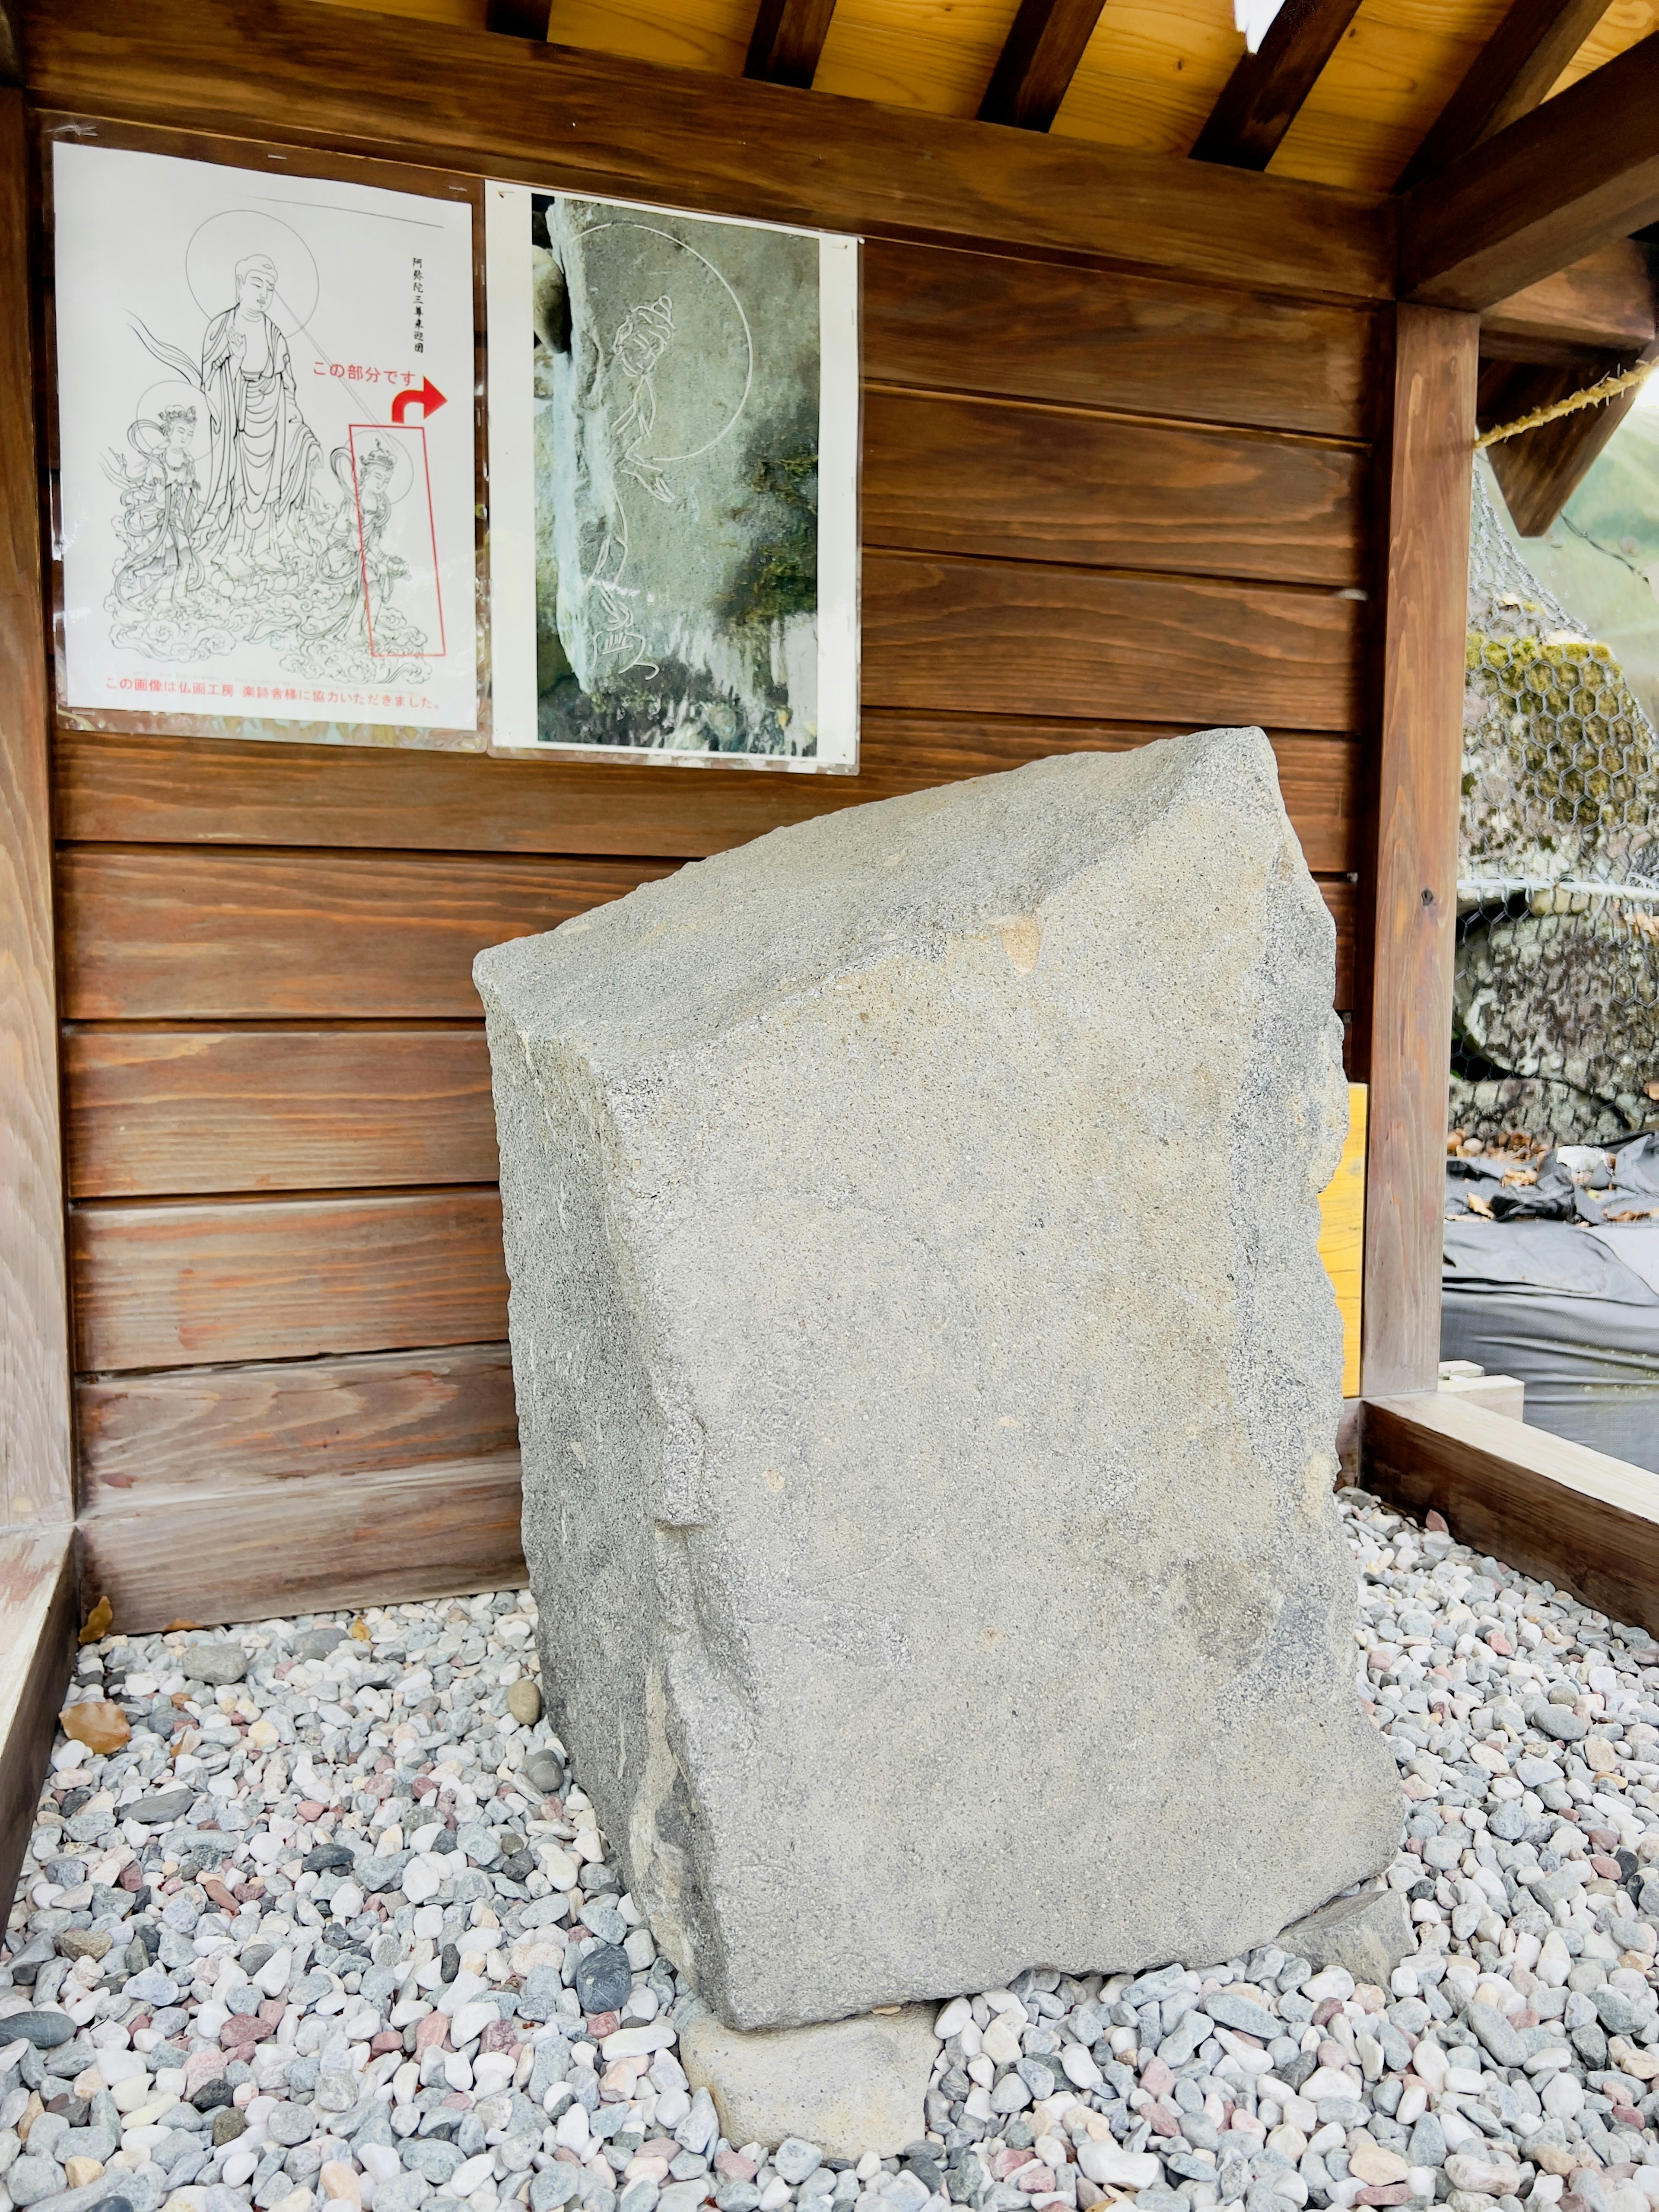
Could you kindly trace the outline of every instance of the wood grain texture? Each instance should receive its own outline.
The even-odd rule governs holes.
[[[327,1017],[368,1018],[477,1017],[481,1009],[470,977],[472,957],[487,945],[539,932],[673,870],[672,862],[352,854],[79,848],[66,848],[60,859],[62,1000],[70,1019]]]
[[[1059,111],[1099,20],[1103,0],[1022,0],[978,112],[982,120],[1046,132]]]
[[[1548,1580],[1613,1619],[1659,1632],[1659,1513],[1655,1510],[1653,1478],[1646,1471],[1432,1389],[1418,1396],[1366,1400],[1363,1427],[1363,1486],[1420,1517],[1431,1508],[1443,1515],[1456,1541],[1494,1556],[1524,1574]]]
[[[197,1024],[183,1030],[71,1030],[64,1040],[67,1171],[72,1198],[495,1182],[498,1173],[488,1056],[482,1030],[226,1030]]]
[[[1638,400],[1633,387],[1601,404],[1560,418],[1486,448],[1494,475],[1517,531],[1523,537],[1538,537],[1547,532]],[[1659,343],[1651,341],[1640,355],[1606,354],[1593,366],[1540,367],[1501,365],[1481,374],[1477,416],[1483,429],[1509,422],[1568,397],[1590,382],[1617,374],[1659,352]]]
[[[487,1188],[353,1198],[159,1205],[81,1206],[70,1216],[77,1368],[104,1372],[498,1341],[507,1333],[498,1194]]]
[[[1608,9],[1608,0],[1513,0],[1507,13],[1401,174],[1395,189],[1403,191],[1443,171],[1453,161],[1539,106]]]
[[[70,1528],[66,1521],[0,1533],[0,1886],[9,1899],[15,1892],[62,1704],[73,1665],[77,1615]]]
[[[349,14],[289,0],[149,0],[140,22],[121,0],[32,0],[26,23],[31,84],[42,105],[378,154],[588,193],[924,240],[1038,249],[1226,282],[1247,267],[1255,287],[1304,297],[1378,301],[1393,289],[1391,219],[1382,201],[1279,182],[1219,178],[1207,167],[913,112],[885,112],[793,90],[409,22],[395,43],[374,38],[374,100],[362,94],[367,33]]]
[[[1054,412],[1024,405],[932,398],[877,388],[866,398],[862,524],[868,546],[1346,586],[1360,582],[1367,559],[1361,505],[1368,463],[1363,453],[1328,444]]]
[[[1012,714],[1141,716],[1212,724],[1258,721],[1292,728],[1348,731],[1358,727],[1361,609],[1352,600],[1328,592],[1000,562],[870,552],[865,560],[864,696],[874,706],[927,709],[971,698],[979,710]]]
[[[761,0],[743,72],[749,78],[803,88],[811,87],[835,10],[835,0]]]
[[[58,1115],[46,665],[28,282],[28,143],[23,94],[0,88],[0,1523],[66,1518],[71,1510],[67,1310]]]
[[[943,251],[872,238],[864,252],[863,366],[868,379],[1204,422],[1295,431],[1358,441],[1368,439],[1379,350],[1376,313],[1269,298],[1224,283],[1207,285],[963,251]]]
[[[1595,369],[1603,352],[1640,353],[1659,333],[1650,252],[1635,240],[1621,240],[1488,308],[1481,317],[1481,352],[1484,358],[1528,362],[1568,364]]]
[[[866,713],[856,777],[800,777],[614,763],[588,769],[555,761],[346,747],[262,746],[176,738],[60,732],[54,751],[59,828],[69,839],[174,843],[420,848],[445,851],[615,853],[642,845],[656,854],[697,859],[795,820],[1074,750],[1122,750],[1176,733],[1182,725]],[[1359,867],[1358,743],[1352,739],[1270,730],[1286,806],[1315,872],[1346,873]]]
[[[505,1342],[475,1346],[191,1369],[79,1381],[76,1398],[82,1505],[104,1510],[146,1491],[228,1491],[314,1476],[386,1473],[425,1462],[463,1460],[517,1449],[518,1435],[510,1357]]]
[[[1369,1033],[1370,1115],[1362,1374],[1366,1395],[1433,1388],[1437,1376],[1446,1083],[1449,1065],[1467,600],[1467,569],[1478,333],[1475,318],[1407,305],[1399,310],[1389,472]]]
[[[1400,281],[1402,294],[1419,301],[1478,312],[1659,218],[1659,37],[1637,45],[1455,161],[1444,173],[1416,185],[1401,201]]]
[[[420,1466],[400,1473],[303,1478],[282,1485],[213,1493],[155,1492],[139,1504],[111,1504],[83,1517],[76,1533],[82,1587],[109,1595],[118,1630],[142,1634],[182,1616],[205,1625],[522,1585],[526,1579],[520,1540],[520,1481],[517,1451],[483,1459]]]
[[[1358,11],[1360,0],[1284,0],[1256,51],[1242,55],[1192,147],[1194,160],[1257,171],[1266,169]]]

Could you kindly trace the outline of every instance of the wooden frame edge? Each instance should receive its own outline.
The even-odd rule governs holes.
[[[1659,1480],[1648,1471],[1435,1390],[1404,1396],[1367,1399],[1364,1403],[1360,1443],[1360,1485],[1420,1519],[1431,1509],[1441,1512],[1456,1540],[1534,1577],[1549,1581],[1609,1616],[1659,1635]]]
[[[42,1782],[46,1773],[58,1717],[72,1670],[77,1619],[71,1528],[63,1525],[0,1534],[0,1648],[9,1662],[0,1671],[0,1886],[9,1907],[16,1890]]]

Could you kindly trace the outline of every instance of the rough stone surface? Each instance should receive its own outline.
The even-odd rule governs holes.
[[[1358,1982],[1386,1984],[1393,1971],[1414,1947],[1407,1901],[1393,1889],[1382,1889],[1335,1901],[1284,1929],[1278,1939],[1281,1948],[1291,1955],[1306,1957],[1316,1968],[1342,1967]]]
[[[1345,1121],[1329,917],[1303,863],[1260,732],[1213,732],[1123,755],[1063,757],[779,832],[476,963],[490,1025],[526,1476],[525,1539],[539,1602],[544,1689],[660,1945],[732,2026],[791,2024],[1003,1981],[1028,1964],[1120,1968],[1239,1952],[1390,1860],[1400,1803],[1350,1679],[1354,1597],[1333,1498],[1340,1326],[1317,1252],[1317,1195],[1338,1159]]]
[[[781,2143],[801,2139],[832,2157],[892,2156],[924,2132],[924,2097],[939,2046],[933,2033],[933,2008],[914,2004],[890,2016],[855,2019],[801,2028],[744,2033],[731,2030],[710,2013],[696,2013],[679,2031],[679,2057],[691,2087],[708,2089],[719,2113],[722,2133],[732,2142]]]

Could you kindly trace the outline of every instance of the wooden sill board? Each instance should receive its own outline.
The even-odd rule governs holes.
[[[66,1524],[0,1531],[0,1893],[8,1899],[14,1896],[71,1666],[76,1622],[70,1529]]]
[[[1659,1476],[1438,1391],[1365,1401],[1363,1445],[1363,1486],[1420,1518],[1432,1507],[1443,1514],[1456,1540],[1531,1576],[1548,1580],[1613,1619],[1659,1632]]]

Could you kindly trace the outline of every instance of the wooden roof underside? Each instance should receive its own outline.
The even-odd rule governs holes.
[[[995,120],[1024,120],[1060,135],[1147,153],[1190,154],[1246,58],[1230,0],[351,0],[353,4],[463,27],[508,29],[572,46],[734,76],[748,73],[854,98],[964,118],[981,115],[994,88]],[[1534,0],[1522,12],[1501,0],[1287,0],[1265,50],[1291,45],[1308,80],[1303,97],[1292,91],[1267,164],[1272,174],[1372,191],[1390,191],[1510,13],[1560,21],[1551,73],[1528,101],[1560,91],[1659,28],[1659,0]],[[1025,75],[1034,106],[1023,117],[1008,100],[1009,76],[998,70],[1018,25],[1032,62]],[[757,40],[759,16],[783,28]]]

